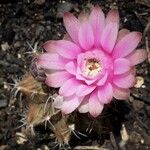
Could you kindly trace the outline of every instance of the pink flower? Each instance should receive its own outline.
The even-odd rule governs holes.
[[[38,63],[39,67],[44,68],[47,76],[45,82],[48,86],[56,88],[60,88],[58,93],[64,98],[59,101],[55,100],[57,104],[64,114],[68,114],[72,112],[77,109],[82,113],[88,112],[94,117],[96,117],[102,112],[104,105],[109,103],[112,101],[113,97],[120,100],[128,98],[130,93],[129,88],[135,84],[135,79],[134,66],[142,62],[147,58],[147,52],[143,49],[139,49],[135,50],[141,40],[142,35],[138,32],[131,32],[127,29],[123,29],[119,31],[119,15],[117,10],[110,10],[105,19],[104,14],[99,6],[95,6],[89,15],[82,13],[80,14],[78,19],[70,13],[64,13],[64,24],[68,33],[68,34],[63,40],[51,41],[46,42],[43,46],[47,53],[40,55],[38,59]]]

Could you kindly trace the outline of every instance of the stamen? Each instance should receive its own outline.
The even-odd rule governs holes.
[[[100,63],[101,62],[94,58],[90,59],[89,58],[86,62],[85,69],[85,71],[84,71],[86,75],[94,77],[95,76],[102,70],[102,68]]]

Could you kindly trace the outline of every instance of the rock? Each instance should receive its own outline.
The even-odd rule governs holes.
[[[143,86],[142,85],[144,84],[144,78],[140,76],[137,76],[136,79],[136,84],[134,86],[135,88],[139,88]]]
[[[16,132],[16,141],[20,146],[20,144],[24,144],[27,140],[27,138],[24,134],[20,132]]]
[[[6,41],[5,43],[1,44],[1,47],[3,51],[9,50],[10,48],[10,47]]]
[[[21,47],[21,43],[22,42],[18,41],[14,43],[14,48],[18,48]]]

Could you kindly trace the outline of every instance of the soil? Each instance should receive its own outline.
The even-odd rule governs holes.
[[[83,10],[87,11],[94,5],[99,4],[106,13],[109,9],[116,6],[119,10],[121,21],[120,28],[126,28],[132,31],[139,31],[143,33],[143,39],[139,47],[145,48],[150,51],[150,1],[146,0],[87,0],[33,0],[0,0],[0,43],[1,47],[0,52],[0,125],[0,150],[36,150],[34,149],[43,150],[54,149],[54,146],[52,146],[54,142],[47,130],[45,130],[39,126],[35,129],[36,135],[27,140],[23,138],[17,139],[15,135],[23,136],[24,129],[23,127],[17,128],[21,125],[20,121],[22,112],[22,103],[18,97],[18,95],[14,99],[13,84],[21,79],[24,74],[28,71],[32,62],[32,51],[31,47],[37,46],[37,49],[40,53],[42,50],[41,46],[43,42],[52,39],[61,39],[65,32],[62,19],[63,13],[69,11],[77,15]],[[137,74],[140,78],[137,86],[131,89],[131,95],[128,101],[114,101],[113,103],[106,107],[106,111],[97,120],[103,118],[102,128],[99,132],[97,127],[95,127],[95,131],[90,133],[88,137],[79,139],[72,137],[70,141],[71,149],[102,149],[115,150],[120,149],[125,150],[146,150],[150,149],[150,65],[150,61],[146,61],[137,67]],[[79,115],[82,122],[82,116]],[[103,129],[107,126],[107,130]]]

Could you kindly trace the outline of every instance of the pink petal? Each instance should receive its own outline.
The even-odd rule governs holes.
[[[111,84],[110,83],[106,83],[104,86],[99,88],[98,91],[98,96],[100,103],[105,104],[110,103],[111,99],[112,101],[113,95],[113,89]]]
[[[83,84],[81,85],[77,88],[76,95],[80,97],[83,96],[90,94],[90,93],[97,87],[93,86],[84,85]]]
[[[84,82],[88,85],[90,85],[95,82],[96,82],[97,78],[91,79],[86,79],[83,75],[82,77],[81,72],[79,68],[77,68],[76,78],[79,80],[86,81]]]
[[[111,53],[113,49],[116,42],[118,31],[119,26],[117,25],[119,24],[115,23],[109,22],[111,23],[107,24],[102,33],[101,38],[101,44],[103,48],[106,52]]]
[[[132,53],[128,56],[127,57],[127,58],[130,62],[132,66],[136,65],[143,62],[143,61],[147,59],[148,55],[147,56],[147,51],[144,49],[137,49],[136,51]]]
[[[79,20],[73,15],[70,13],[65,13],[63,18],[64,24],[66,29],[73,41],[77,44],[79,43],[78,40],[78,36],[80,24]]]
[[[94,38],[94,42],[95,40],[94,45],[97,47],[101,46],[100,45],[100,38],[102,37],[100,37],[105,25],[105,17],[103,12],[99,6],[97,6],[99,5],[95,6],[91,13],[89,17],[89,20],[93,30]]]
[[[55,108],[60,109],[61,109],[61,108],[63,104],[63,100],[64,98],[62,96],[58,95],[55,97],[54,103],[53,103]]]
[[[81,51],[81,49],[75,44],[70,41],[64,40],[60,40],[56,41],[51,41],[47,42],[47,46],[48,44],[49,46],[50,51],[52,49],[56,51],[54,52],[60,53],[58,54],[66,58],[71,59],[75,59],[77,56]]]
[[[114,77],[113,82],[115,85],[121,88],[128,88],[132,87],[135,83],[135,76],[131,73],[126,74],[117,76]]]
[[[100,102],[96,93],[94,93],[96,92],[92,93],[89,99],[89,113],[94,117],[98,117],[96,116],[100,115],[101,111],[102,112],[104,105],[100,103]]]
[[[130,72],[132,73],[130,74],[134,74],[132,75],[136,76],[136,67],[134,66],[132,66],[132,68]]]
[[[40,60],[44,60],[55,61],[59,60],[59,55],[56,53],[45,53],[38,56],[39,61]]]
[[[122,74],[130,70],[131,68],[130,62],[126,59],[124,58],[119,58],[115,60],[114,63],[114,75],[117,75]]]
[[[70,73],[74,75],[76,75],[76,72],[77,68],[75,67],[77,67],[75,63],[76,62],[71,61],[69,62],[65,65],[65,69]]]
[[[106,52],[111,53],[113,49],[116,42],[118,33],[119,25],[119,14],[117,10],[112,9],[112,10],[109,11],[107,16],[106,19],[106,26],[103,31],[102,33],[101,40],[101,44],[103,48]]]
[[[97,81],[97,78],[93,78],[95,79],[84,79],[85,83],[88,85],[90,85]]]
[[[108,75],[107,71],[102,78],[97,82],[97,85],[100,86],[104,85],[107,80],[108,76]]]
[[[52,53],[47,53],[40,55],[38,58],[37,65],[40,67],[47,69],[62,70],[64,70],[65,66],[65,63],[67,63],[67,60],[63,59],[57,54],[55,53],[56,54]]]
[[[74,78],[72,78],[64,82],[64,84],[60,87],[59,92],[60,95],[67,97],[73,95],[76,91],[80,84],[81,83]]]
[[[64,101],[61,109],[64,114],[69,114],[75,110],[81,103],[83,99],[83,98],[80,97],[80,98],[74,95],[73,96],[65,98],[65,100]]]
[[[84,12],[81,12],[78,17],[78,18],[81,23],[88,20],[89,16],[89,14]]]
[[[77,67],[76,78],[79,80],[86,81],[84,82],[88,85],[90,85],[98,80],[98,77],[96,77],[92,79],[88,79],[82,75],[81,71],[79,67]]]
[[[141,34],[140,32],[132,32],[128,34],[118,42],[115,46],[113,53],[113,57],[115,58],[124,57],[130,54],[138,45],[141,40],[142,35]]]
[[[62,86],[62,85],[64,82],[72,77],[72,75],[65,71],[58,71],[60,72],[51,73],[53,74],[48,74],[45,82],[48,86],[57,88],[61,86]]]
[[[85,113],[89,112],[89,96],[85,96],[83,100],[78,109],[80,113]]]
[[[114,9],[113,9],[109,11],[106,18],[106,23],[109,24],[110,22],[114,22],[118,24],[119,24],[119,14],[118,10]]]
[[[125,100],[129,98],[130,94],[130,90],[128,89],[122,89],[115,86],[113,86],[113,96],[117,99],[121,100]]]
[[[126,29],[121,29],[118,34],[117,41],[118,42],[119,41],[125,36],[129,33],[130,33],[130,31]]]
[[[92,48],[94,43],[94,38],[92,28],[90,24],[89,25],[88,21],[86,21],[82,23],[79,30],[79,42],[82,48],[86,50],[88,50]]]
[[[50,41],[45,42],[42,46],[46,52],[51,53],[57,53],[55,49],[51,49],[51,45],[49,43],[53,42],[53,40],[48,40]]]

